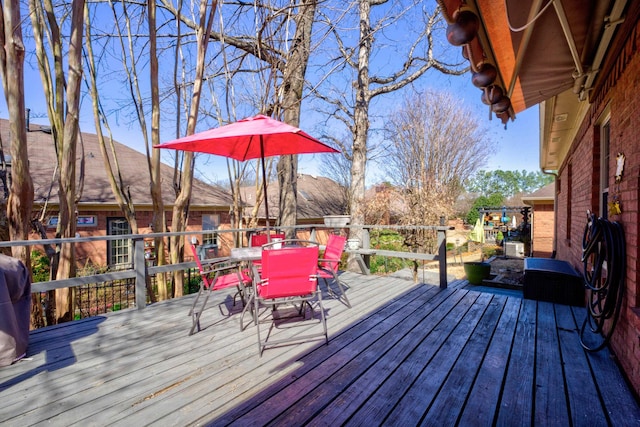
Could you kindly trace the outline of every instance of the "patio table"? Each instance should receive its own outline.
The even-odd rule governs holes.
[[[231,248],[231,259],[238,261],[251,261],[260,260],[262,255],[262,247],[245,247],[241,248]]]

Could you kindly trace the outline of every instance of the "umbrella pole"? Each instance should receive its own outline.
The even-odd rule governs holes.
[[[269,213],[268,209],[267,188],[267,183],[266,178],[267,180],[266,172],[264,151],[263,138],[260,134],[260,140],[261,160],[262,164],[263,184],[263,189],[265,209],[266,219],[266,225],[267,241],[271,243],[271,239],[269,225]]]

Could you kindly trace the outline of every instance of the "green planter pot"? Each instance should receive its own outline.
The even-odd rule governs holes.
[[[484,279],[490,278],[490,273],[491,267],[488,262],[464,262],[464,269],[467,279],[470,284],[477,285],[481,285]]]

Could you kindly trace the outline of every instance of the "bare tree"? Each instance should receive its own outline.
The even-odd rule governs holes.
[[[244,53],[238,56],[238,64],[246,61],[246,54],[259,61],[254,73],[262,67],[268,67],[271,72],[270,77],[262,83],[264,94],[270,96],[262,99],[262,113],[282,117],[285,122],[299,127],[301,102],[303,97],[304,78],[311,49],[311,31],[316,11],[318,0],[300,0],[280,7],[269,2],[239,3],[237,16],[255,13],[255,24],[254,33],[234,36],[221,31],[210,31],[210,38]],[[283,226],[296,224],[297,196],[295,183],[297,178],[297,156],[282,156],[277,167],[280,191],[279,205],[280,210],[278,223]],[[182,14],[168,1],[163,0],[162,5],[182,21],[190,28],[194,28],[194,22]],[[291,21],[296,25],[293,38],[288,37]],[[227,65],[229,60],[225,58]]]
[[[310,55],[311,37],[311,32],[316,10],[317,0],[302,0],[298,6],[299,10],[295,17],[296,29],[293,44],[288,56],[283,74],[281,110],[283,110],[284,121],[289,124],[298,127],[300,123],[300,112],[306,71]],[[279,223],[283,226],[295,226],[297,221],[297,181],[298,160],[297,156],[281,156],[277,166],[280,193],[279,198]],[[295,237],[295,229],[287,229],[288,237],[291,238]]]
[[[385,40],[384,33],[394,27],[399,31],[405,31],[406,27],[401,29],[393,26],[399,25],[398,18],[404,16],[416,7],[420,7],[422,2],[409,2],[404,10],[396,6],[372,23],[372,8],[388,3],[388,0],[357,0],[359,35],[357,39],[357,46],[350,47],[343,41],[344,37],[336,25],[333,30],[341,56],[334,60],[334,68],[341,69],[340,61],[353,70],[354,101],[347,98],[336,98],[317,92],[321,98],[331,106],[330,114],[339,121],[345,124],[352,133],[350,195],[350,212],[352,225],[363,225],[365,218],[365,177],[369,146],[368,142],[370,127],[370,104],[374,98],[400,90],[418,79],[431,69],[447,74],[460,75],[467,71],[463,66],[447,64],[436,58],[432,35],[442,21],[437,8],[427,15],[422,31],[408,44],[402,66],[383,75],[370,73],[370,58],[385,45],[380,42],[377,49],[376,40]],[[363,229],[353,227],[350,231],[352,237],[362,239]],[[355,264],[350,260],[350,267],[355,268]]]
[[[463,191],[463,183],[481,167],[492,153],[485,128],[481,125],[482,121],[454,97],[443,92],[429,91],[423,94],[414,94],[406,98],[402,106],[389,117],[385,128],[387,137],[385,171],[391,183],[395,186],[402,198],[403,214],[400,220],[403,225],[437,225],[440,217],[448,217],[454,212],[456,199]],[[405,244],[414,250],[431,253],[435,252],[435,235],[412,231],[404,234]]]
[[[89,84],[89,92],[93,108],[95,129],[103,160],[107,177],[118,206],[124,215],[131,229],[132,233],[137,234],[138,230],[135,207],[135,203],[123,178],[108,118],[102,106],[100,99],[98,80],[98,69],[93,48],[92,23],[88,7],[84,14],[86,23],[85,54]],[[159,155],[155,149],[152,156],[149,148],[150,144],[142,110],[140,91],[137,85],[138,78],[135,67],[127,68],[128,60],[124,47],[124,38],[120,32],[117,16],[113,3],[109,2],[122,48],[125,73],[131,81],[133,103],[137,110],[147,153],[147,159],[149,171],[151,195],[154,202],[154,229],[164,232],[164,209],[159,191]],[[156,112],[159,108],[157,72],[157,60],[155,48],[155,2],[149,2],[150,11],[148,15],[149,26],[150,85],[152,93],[152,119],[156,126],[152,125],[152,138],[155,143],[159,143],[157,123],[159,116]],[[165,278],[164,274],[158,274],[158,292],[161,299],[166,299],[167,291]],[[164,252],[164,242],[161,238],[156,240],[155,245],[158,255],[158,264],[163,265],[165,261]],[[151,283],[147,283],[147,292],[151,301],[155,303],[156,299]],[[125,13],[126,28],[130,29],[128,14]],[[128,43],[129,51],[134,57],[132,44]]]
[[[29,171],[27,147],[24,89],[24,60],[25,50],[22,37],[20,2],[16,0],[2,1],[0,12],[0,69],[2,77],[2,82],[10,119],[10,143],[12,178],[7,203],[6,216],[9,226],[9,239],[14,240],[28,240],[31,227],[30,223],[34,192],[33,185]],[[31,273],[29,246],[17,246],[12,248],[12,255],[21,260]],[[42,326],[42,308],[32,294],[31,324],[35,327]],[[6,171],[4,153],[2,157],[2,167]]]
[[[201,0],[199,10],[199,19],[196,32],[197,48],[197,60],[195,77],[193,83],[193,90],[188,113],[187,136],[195,132],[204,74],[206,56],[210,33],[217,2],[213,3],[208,9],[208,0]],[[193,176],[194,160],[192,151],[184,154],[184,161],[179,191],[176,198],[172,214],[172,226],[174,230],[184,230],[186,227],[189,204],[191,193]],[[175,264],[181,261],[184,249],[184,236],[172,236],[170,240],[171,244],[171,261]],[[179,297],[183,295],[183,284],[184,278],[182,272],[175,272],[174,277],[174,296]]]
[[[340,213],[347,213],[346,209],[350,206],[350,202],[349,198],[350,194],[351,170],[351,145],[343,142],[344,140],[351,139],[350,135],[340,139],[328,134],[323,134],[323,138],[332,141],[334,145],[341,148],[341,153],[329,156],[325,156],[328,160],[321,162],[319,169],[320,173],[338,183],[343,192],[341,199],[345,201],[346,206],[344,207],[345,211]]]
[[[83,20],[85,4],[84,0],[73,0],[70,5],[69,38],[66,56],[68,72],[65,74],[63,67],[63,46],[60,23],[57,19],[55,8],[51,0],[29,0],[29,7],[36,47],[36,54],[47,101],[47,107],[56,149],[59,172],[59,207],[57,235],[61,237],[75,237],[76,229],[76,205],[81,193],[82,175],[78,176],[80,183],[76,184],[76,155],[79,132],[79,106],[82,75]],[[75,276],[75,260],[74,245],[70,243],[61,244],[56,278],[61,279]],[[73,293],[70,288],[56,290],[55,306],[56,312],[56,322],[73,320]],[[49,51],[45,45],[45,39],[49,44]],[[48,52],[52,52],[52,65]],[[42,33],[44,28],[47,36]]]

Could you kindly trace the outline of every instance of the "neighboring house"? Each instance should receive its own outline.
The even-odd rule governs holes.
[[[131,234],[131,228],[117,204],[108,180],[97,137],[93,134],[81,133],[77,150],[77,183],[81,172],[80,159],[84,158],[84,185],[76,187],[79,196],[77,232],[81,236]],[[29,166],[34,186],[34,197],[33,218],[37,217],[45,210],[44,220],[48,237],[54,237],[58,211],[58,187],[55,150],[50,128],[32,124],[27,135]],[[139,233],[150,233],[153,212],[149,186],[149,168],[146,156],[118,142],[114,142],[123,181],[134,203]],[[215,229],[229,222],[229,210],[232,203],[231,195],[222,189],[194,179],[188,225],[188,229]],[[89,265],[117,267],[131,262],[130,242],[124,239],[110,242],[81,243],[77,245],[77,262],[79,267]],[[173,168],[163,164],[161,168],[164,204],[166,209],[166,224],[171,229],[171,211],[175,195],[172,184]],[[9,121],[0,119],[0,134],[2,138],[5,156],[9,154]],[[41,238],[35,233],[32,238]]]
[[[532,217],[531,222],[532,228],[531,232],[532,236],[532,256],[537,257],[552,257],[554,252],[553,245],[555,223],[554,212],[555,190],[555,183],[551,183],[530,194],[522,196],[522,202],[532,207]]]
[[[343,215],[346,211],[346,190],[336,182],[325,177],[302,174],[298,174],[297,183],[297,224],[322,224],[324,215]],[[270,225],[274,225],[279,214],[279,184],[276,180],[268,184],[267,191],[269,202],[269,209]],[[241,188],[243,202],[248,205],[245,209],[245,217],[249,216],[256,200],[256,186],[246,186]],[[259,223],[264,225],[266,216],[263,203],[261,203],[258,213]]]
[[[640,93],[638,86],[640,71],[640,1],[619,0],[543,2],[530,0],[466,0],[439,0],[449,21],[454,22],[453,14],[463,6],[479,15],[477,36],[470,40],[462,37],[465,55],[482,78],[489,76],[490,65],[497,67],[497,78],[493,83],[509,97],[511,106],[503,99],[494,106],[499,111],[509,108],[497,115],[506,123],[510,118],[516,120],[518,112],[540,103],[540,168],[557,174],[556,187],[555,244],[556,256],[582,271],[582,242],[588,211],[621,224],[625,234],[626,266],[621,314],[611,340],[611,347],[636,392],[640,393],[640,317],[639,251],[640,140],[637,128],[640,121]]]

